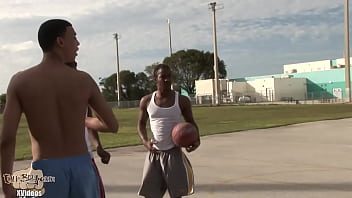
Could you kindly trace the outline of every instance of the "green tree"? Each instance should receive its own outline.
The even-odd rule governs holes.
[[[5,105],[6,101],[6,94],[1,94],[0,97],[0,105]]]
[[[135,81],[136,81],[135,74],[134,72],[131,72],[127,70],[124,70],[120,72],[120,79],[121,93],[120,91],[121,96],[121,100],[134,100],[133,94],[134,95]]]
[[[161,63],[157,62],[145,67],[145,70],[144,70],[147,75],[148,80],[148,84],[146,85],[148,90],[150,90],[152,92],[154,90],[156,90],[156,84],[154,82],[154,76],[153,72],[155,67]]]
[[[149,83],[150,85],[149,79],[146,74],[142,72],[135,74],[135,73],[128,70],[122,70],[124,71],[120,71],[120,98],[121,96],[120,101],[131,100],[138,100],[145,95],[152,92],[152,91],[149,87]],[[104,86],[104,87],[102,91],[104,98],[108,101],[116,101],[117,99],[116,86],[117,86],[116,79],[116,73],[105,79]]]
[[[152,93],[156,88],[155,84],[153,82],[153,78],[148,77],[145,72],[140,72],[136,74],[136,84],[138,89],[137,90],[139,94],[137,95],[142,96],[143,96],[147,94]]]
[[[6,101],[6,94],[1,94],[0,97],[0,112],[1,114],[4,109]]]
[[[195,80],[206,79],[214,79],[214,71],[213,67],[214,63],[213,53],[201,51],[194,49],[189,49],[187,50],[181,50],[164,59],[162,63],[169,65],[173,71],[175,84],[181,88],[185,90],[190,94],[195,94]],[[227,74],[225,65],[224,61],[218,58],[219,68],[219,78],[225,78]]]
[[[109,77],[105,78],[104,83],[104,88],[102,88],[102,93],[104,98],[108,101],[117,101],[117,95],[116,90],[115,92],[117,86],[116,83],[117,76],[115,72],[114,74],[110,75]]]

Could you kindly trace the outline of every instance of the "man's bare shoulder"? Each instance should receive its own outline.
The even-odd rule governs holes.
[[[38,65],[34,65],[36,66],[32,66],[24,70],[20,71],[19,71],[13,75],[13,78],[22,78],[26,76],[31,74],[33,71],[37,69]]]
[[[12,76],[10,81],[9,88],[11,87],[13,88],[17,85],[22,82],[27,78],[29,71],[29,69],[22,71],[20,71],[16,73]]]
[[[186,96],[180,94],[179,97],[179,99],[183,102],[190,102],[190,98]]]
[[[191,102],[189,97],[185,96],[180,94],[179,97],[179,103],[181,107],[187,107],[191,106]]]
[[[141,99],[141,101],[149,102],[151,100],[152,96],[152,94],[150,94],[143,96]]]
[[[148,105],[151,100],[152,96],[152,94],[147,94],[149,95],[146,95],[141,98],[140,105],[141,109],[143,107],[147,107]]]
[[[40,65],[33,65],[35,66],[30,66],[30,67],[24,70],[20,71],[19,71],[15,74],[12,76],[12,81],[15,83],[24,82],[28,79],[33,79],[33,74],[37,71],[38,71]]]
[[[35,69],[35,66],[34,66],[32,67],[31,67],[22,71],[19,71],[12,76],[8,85],[8,86],[7,90],[8,94],[17,94],[26,86],[22,86],[28,84],[28,82],[36,78],[33,78],[32,74]]]
[[[93,79],[87,72],[79,70],[77,70],[76,74],[80,77],[87,80],[93,80]]]

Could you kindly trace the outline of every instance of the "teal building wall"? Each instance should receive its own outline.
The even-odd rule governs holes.
[[[340,88],[342,93],[342,98],[346,98],[345,72],[345,68],[337,68],[339,69],[334,69],[322,71],[307,72],[301,73],[295,73],[287,74],[292,78],[307,78],[307,99],[329,99],[334,98],[333,91],[334,88]],[[269,75],[249,77],[232,79],[237,82],[243,82],[252,81],[257,79],[270,78],[281,78],[284,74],[272,74],[274,75]]]
[[[308,94],[307,99],[311,99],[334,98],[333,91],[334,88],[340,88],[342,92],[342,98],[345,98],[346,94],[345,75],[345,70],[346,69],[342,68],[340,69],[336,69],[321,71],[310,72],[304,73],[299,73],[291,74],[293,78],[306,78],[307,80],[307,92]]]

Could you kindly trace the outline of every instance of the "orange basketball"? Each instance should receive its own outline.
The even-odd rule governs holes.
[[[187,122],[181,122],[174,126],[173,130],[172,131],[172,138],[174,143],[178,146],[183,147],[187,147],[191,145],[196,141],[199,139],[196,127],[192,124]]]

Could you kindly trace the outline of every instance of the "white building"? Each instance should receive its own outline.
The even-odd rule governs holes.
[[[340,99],[344,98],[345,90],[344,73],[345,61],[344,57],[339,59],[327,60],[292,64],[288,64],[283,66],[284,71],[283,74],[276,74],[264,76],[260,76],[240,78],[231,80],[223,79],[220,80],[221,98],[220,102],[241,102],[242,99],[247,102],[262,102],[271,101],[294,100],[315,100],[336,99]],[[215,93],[213,88],[214,82],[213,78],[206,80],[199,80],[195,82],[196,86],[196,96],[198,104],[211,103],[212,97]],[[340,90],[338,95],[336,90]]]
[[[213,79],[207,79],[205,80],[197,80],[195,81],[196,91],[196,100],[197,104],[202,104],[211,102],[213,94],[214,96],[215,94],[215,80]],[[230,80],[226,79],[219,79],[220,94],[222,99],[227,98],[229,90],[230,90],[228,81]]]
[[[324,60],[320,61],[308,62],[303,63],[289,64],[283,66],[284,68],[284,74],[296,73],[300,73],[318,71],[323,71],[332,69],[332,61],[330,60]]]
[[[226,79],[221,79],[221,101],[226,102],[238,102],[244,97],[251,102],[265,102],[269,101],[292,100],[302,100],[307,96],[306,82],[306,78],[276,78],[266,78],[256,79],[251,81],[243,82],[230,81]],[[212,96],[213,92],[213,85],[215,80],[209,79],[207,80],[200,80],[196,81],[196,95],[197,103],[199,104],[210,103],[204,101],[211,101]]]
[[[273,77],[269,78],[256,79],[252,81],[242,82],[235,82],[237,81],[232,82],[232,89],[231,93],[235,103],[240,97],[245,96],[250,97],[251,101],[255,102],[277,101],[290,99],[291,100],[303,100],[306,96],[307,92],[306,85],[306,78],[277,78]]]

